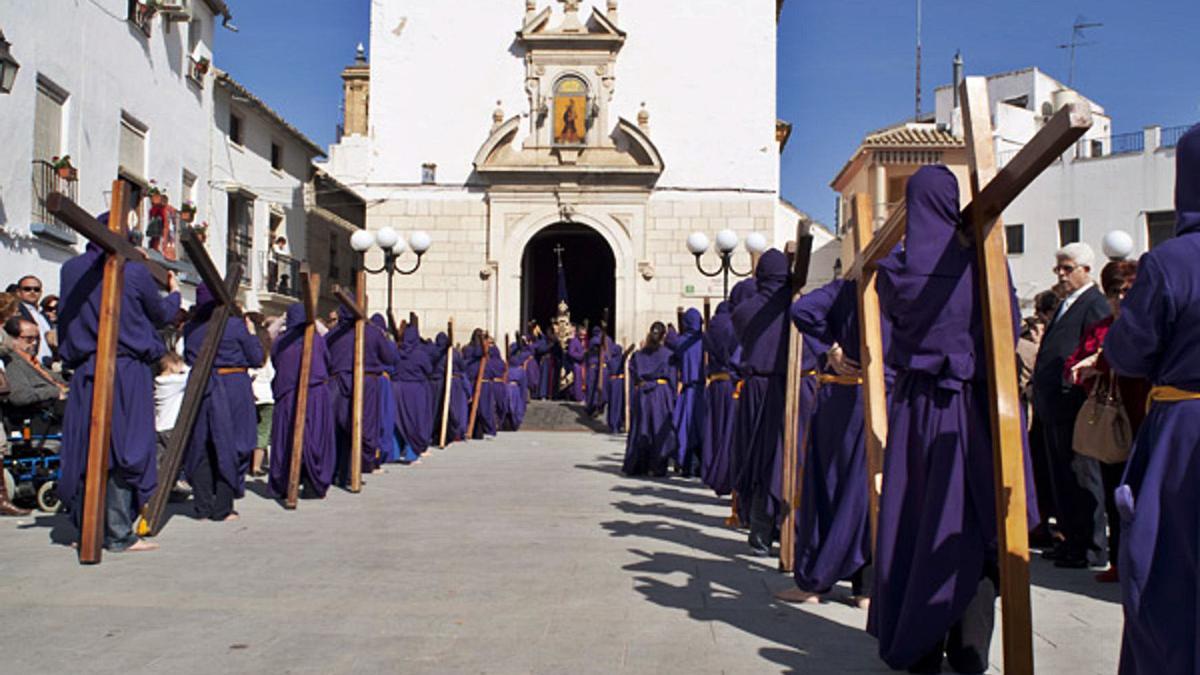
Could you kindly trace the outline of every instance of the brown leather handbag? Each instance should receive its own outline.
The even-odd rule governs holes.
[[[1133,437],[1131,424],[1121,400],[1115,373],[1111,373],[1106,377],[1100,378],[1078,414],[1074,425],[1073,446],[1075,452],[1108,464],[1126,462],[1132,449]]]

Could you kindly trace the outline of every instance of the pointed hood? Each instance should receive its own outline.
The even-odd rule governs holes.
[[[305,324],[306,316],[305,310],[303,304],[299,303],[294,303],[288,307],[286,314],[286,329],[291,330],[301,327]]]
[[[1176,228],[1176,236],[1200,231],[1200,124],[1194,126],[1181,137],[1178,143],[1176,153],[1176,179],[1175,200],[1177,221]]]
[[[929,165],[921,168],[909,179],[906,189],[907,224],[903,253],[881,262],[881,266],[902,265],[906,273],[919,275],[959,277],[974,259],[977,252],[957,234],[961,225],[958,182],[953,173],[943,165]]]
[[[355,315],[352,309],[343,304],[339,304],[337,314],[339,323],[355,321]]]
[[[701,313],[695,308],[689,308],[684,313],[682,319],[682,330],[686,333],[696,333],[702,330],[703,320]]]
[[[771,295],[785,287],[788,281],[788,263],[786,255],[777,249],[771,248],[762,255],[755,272],[755,284],[756,292],[761,295]]]

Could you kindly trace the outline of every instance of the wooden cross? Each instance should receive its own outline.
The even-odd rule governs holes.
[[[471,406],[466,436],[466,440],[471,440],[473,437],[473,432],[477,418],[478,411],[482,390],[485,369],[487,365],[489,357],[489,350],[487,346],[487,337],[485,333],[480,336],[481,342],[482,355],[475,380],[475,386]]]
[[[444,449],[447,444],[448,425],[451,402],[453,369],[454,343],[454,321],[452,316],[448,321],[447,328],[448,343],[446,354],[445,386],[443,394],[442,411],[442,422],[439,443],[439,448]]]
[[[1005,672],[1026,675],[1034,672],[1028,563],[1029,559],[1022,428],[1017,383],[1010,285],[1000,213],[1093,125],[1088,106],[1069,104],[1053,116],[1001,171],[996,169],[986,78],[970,77],[963,82],[961,94],[972,198],[960,217],[976,245],[979,258],[979,283],[985,328],[990,413],[994,454],[996,514],[998,522],[1000,588]],[[883,440],[887,437],[878,298],[874,290],[874,266],[899,243],[906,229],[906,210],[898,208],[874,237],[869,233],[870,205],[866,195],[854,196],[856,259],[845,277],[859,280],[865,416],[871,502],[872,542],[876,541],[878,498],[881,482]]]
[[[286,509],[293,510],[297,508],[298,502],[308,398],[317,315],[317,301],[320,285],[319,275],[308,270],[306,263],[301,269],[299,282],[305,314],[304,333],[300,369],[296,395],[291,455],[289,468],[287,492],[284,505]]]
[[[235,299],[242,272],[240,263],[231,263],[223,281],[202,243],[195,237],[195,232],[190,227],[184,230],[182,241],[185,251],[218,304],[210,317],[206,334],[196,361],[189,372],[186,386],[178,417],[169,437],[160,469],[157,489],[144,508],[138,534],[155,537],[166,524],[166,507],[180,471],[210,378],[213,366],[228,319],[235,312]]]
[[[128,259],[140,260],[144,257],[125,237],[128,209],[126,203],[129,195],[124,183],[118,180],[113,183],[107,228],[61,193],[53,193],[47,197],[47,210],[104,250],[105,255],[95,359],[95,368],[83,495],[78,559],[81,564],[96,564],[101,562],[105,528],[105,504],[112,425],[112,415],[120,313],[123,288],[124,264]],[[155,277],[165,284],[167,277],[160,265]]]
[[[365,364],[365,336],[367,317],[366,310],[365,271],[360,269],[356,276],[355,297],[351,298],[342,288],[335,288],[334,295],[353,314],[355,325],[353,363],[352,372],[351,445],[349,463],[349,492],[358,493],[362,490],[362,467],[363,415],[365,391]]]
[[[803,334],[795,327],[790,318],[790,305],[798,299],[807,281],[814,237],[809,233],[809,220],[799,220],[797,227],[796,239],[785,246],[791,262],[791,298],[784,318],[789,338],[783,437],[782,477],[783,519],[781,529],[779,569],[789,573],[794,569],[795,520],[801,475],[800,450],[807,437],[807,424],[803,439],[799,431],[800,406],[803,374]]]

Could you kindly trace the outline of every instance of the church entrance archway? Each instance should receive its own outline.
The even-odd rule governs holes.
[[[609,335],[616,335],[616,270],[614,253],[602,235],[588,226],[572,223],[560,223],[544,228],[527,243],[522,256],[521,299],[522,326],[535,319],[544,329],[548,329],[556,316],[559,296],[558,263],[560,254],[564,273],[566,293],[572,321],[579,324],[598,325],[607,316]]]

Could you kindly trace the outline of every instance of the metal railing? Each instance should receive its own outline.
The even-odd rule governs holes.
[[[1109,151],[1104,154],[1111,155],[1138,153],[1143,152],[1145,147],[1145,135],[1142,131],[1111,135],[1110,140]]]
[[[252,240],[249,234],[241,230],[228,232],[227,251],[226,257],[227,267],[234,262],[239,263],[242,267],[242,276],[241,283],[249,284],[251,280],[250,259],[252,247]]]
[[[266,291],[299,299],[299,280],[301,261],[288,256],[267,251],[259,254],[265,281]]]
[[[35,234],[53,239],[64,244],[75,244],[78,240],[76,233],[60,219],[49,212],[45,202],[50,193],[59,192],[65,195],[74,202],[78,202],[78,181],[73,178],[63,178],[50,162],[45,160],[33,160],[32,165],[32,175],[33,199],[31,219],[31,231]]]
[[[1177,146],[1181,137],[1187,130],[1191,128],[1191,124],[1165,128],[1161,130],[1160,148],[1173,148]]]

